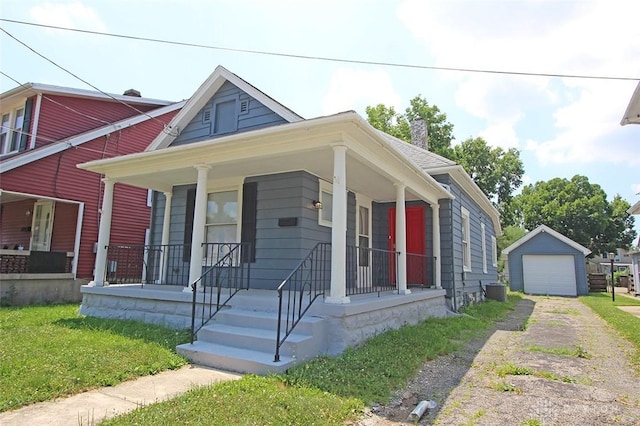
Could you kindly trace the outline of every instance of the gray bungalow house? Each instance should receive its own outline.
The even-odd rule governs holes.
[[[145,152],[81,164],[80,168],[103,174],[104,190],[94,281],[83,287],[82,313],[102,317],[132,318],[179,327],[191,326],[198,339],[177,349],[196,362],[242,372],[282,371],[297,362],[321,354],[335,354],[385,330],[401,327],[482,299],[482,284],[497,280],[496,234],[501,233],[498,212],[460,166],[426,150],[426,131],[418,131],[415,146],[378,131],[353,111],[306,120],[221,66],[217,67]],[[112,199],[123,184],[150,189],[152,217],[145,246],[110,245]]]

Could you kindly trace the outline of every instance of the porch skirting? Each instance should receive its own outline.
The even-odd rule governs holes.
[[[372,295],[351,296],[351,304],[329,304],[320,302],[313,305],[307,314],[325,318],[328,322],[328,351],[331,356],[341,353],[348,347],[355,346],[376,335],[407,325],[414,325],[430,317],[443,317],[447,315],[447,308],[445,300],[446,291],[441,289],[426,289],[424,290],[413,290],[411,294],[401,295],[391,293],[383,294],[379,297]]]
[[[378,334],[410,324],[416,324],[429,317],[443,317],[448,314],[445,299],[445,289],[423,289],[400,295],[392,292],[351,296],[351,303],[345,304],[324,303],[321,299],[315,302],[305,316],[310,318],[315,317],[326,322],[324,336],[315,336],[323,342],[327,354],[334,355],[341,353],[348,347],[357,345]],[[105,318],[131,319],[178,328],[186,328],[190,326],[192,293],[182,291],[183,287],[127,285],[115,285],[103,287],[83,286],[81,290],[83,295],[81,314]],[[272,290],[249,290],[240,292],[230,301],[231,308],[276,314],[278,305],[277,292]]]
[[[17,274],[0,274],[0,306],[22,306],[38,304],[79,302],[82,298],[80,290],[81,286],[87,283],[89,279],[74,279],[72,273],[45,273],[39,274],[19,273]]]

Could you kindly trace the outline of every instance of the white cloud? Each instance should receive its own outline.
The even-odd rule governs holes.
[[[64,4],[47,2],[33,7],[29,10],[29,16],[36,22],[40,24],[64,27],[78,29],[85,29],[102,32],[106,31],[107,27],[95,10],[79,1]]]
[[[623,9],[615,1],[554,2],[552,11],[548,1],[497,2],[493,1],[437,1],[407,0],[398,8],[398,17],[418,40],[422,40],[438,66],[543,73],[605,75],[631,75],[640,68],[640,27],[636,24],[640,13],[640,2],[626,3]],[[493,145],[514,144],[527,140],[526,149],[535,150],[538,160],[543,163],[610,161],[615,163],[638,164],[638,156],[611,155],[611,148],[628,153],[629,145],[620,134],[619,121],[633,90],[632,82],[449,72],[442,72],[442,77],[457,83],[456,104],[470,114],[485,121],[485,128],[481,133]]]
[[[491,125],[484,130],[480,132],[480,136],[493,146],[498,146],[506,150],[510,148],[519,148],[519,140],[517,135],[513,126],[508,123],[496,123]]]
[[[365,106],[383,104],[387,106],[392,106],[398,111],[403,111],[400,97],[394,89],[391,79],[387,73],[380,69],[370,71],[342,68],[335,71],[332,75],[329,88],[322,105],[323,115],[332,114],[347,110],[355,109],[364,114]]]

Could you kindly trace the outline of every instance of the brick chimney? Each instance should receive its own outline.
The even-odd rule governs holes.
[[[419,118],[411,122],[411,143],[416,146],[428,150],[428,131],[427,124],[424,120]]]
[[[141,97],[141,93],[138,91],[134,89],[128,89],[122,94],[125,96],[137,97]]]

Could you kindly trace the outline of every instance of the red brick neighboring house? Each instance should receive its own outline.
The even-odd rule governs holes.
[[[74,294],[79,298],[79,285],[92,278],[104,185],[100,176],[77,168],[78,163],[143,151],[158,134],[169,130],[166,125],[184,104],[140,97],[138,92],[130,90],[123,95],[108,95],[93,91],[29,83],[0,94],[0,258],[0,304],[18,304],[51,301],[62,298],[64,283],[71,281]],[[150,216],[147,190],[123,185],[119,189],[114,201],[112,241],[130,244],[144,244]],[[31,288],[26,296],[22,294],[30,280],[53,279],[55,289]]]

